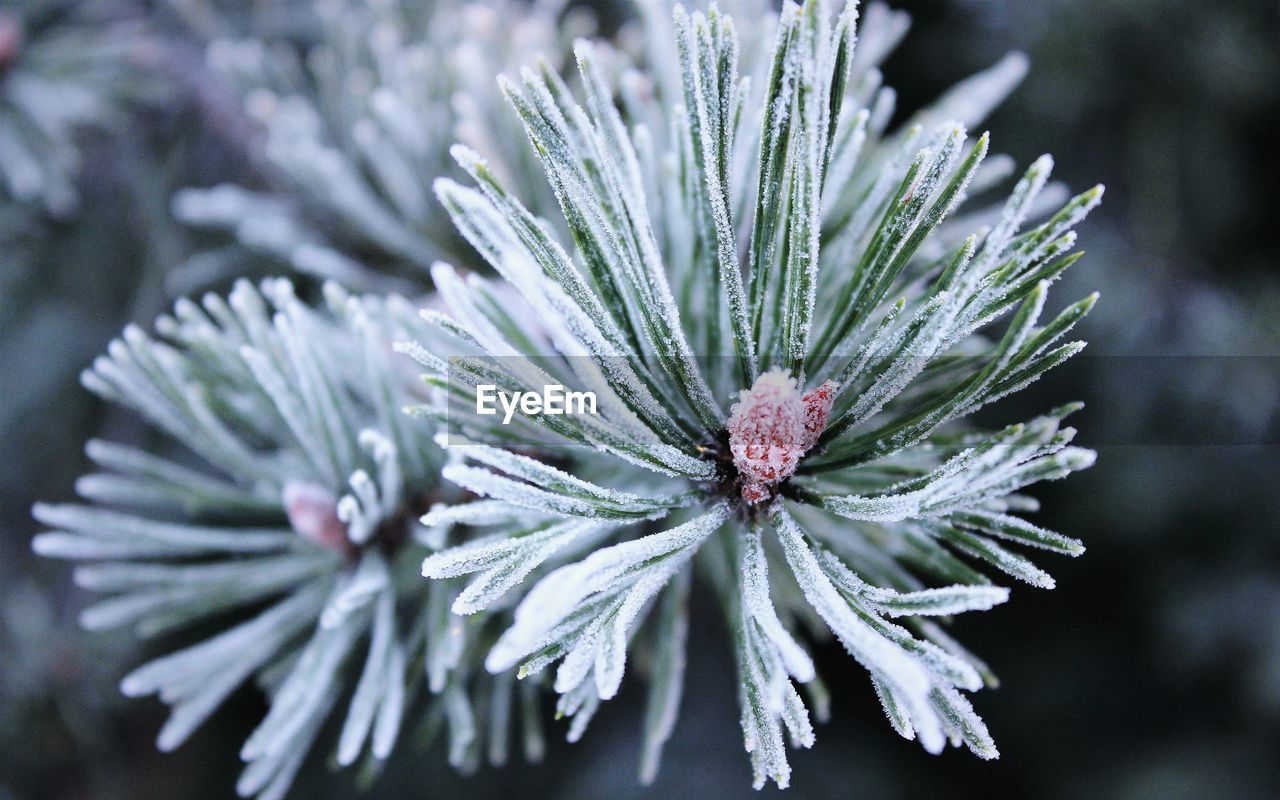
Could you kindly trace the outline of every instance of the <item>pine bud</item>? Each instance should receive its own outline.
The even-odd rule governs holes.
[[[768,487],[782,482],[794,474],[800,459],[814,444],[825,427],[837,386],[830,380],[801,396],[794,379],[781,369],[774,369],[759,376],[750,389],[740,392],[739,402],[733,405],[727,425],[731,452],[743,481],[742,496],[748,503],[755,504],[769,497]]]
[[[329,490],[317,484],[290,480],[283,488],[282,499],[290,524],[296,532],[322,546],[344,555],[350,555],[352,547],[347,535],[347,525],[339,519],[337,512],[337,499]]]

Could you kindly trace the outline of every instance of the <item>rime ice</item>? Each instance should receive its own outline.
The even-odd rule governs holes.
[[[828,381],[802,395],[791,377],[781,369],[774,369],[759,376],[750,389],[741,391],[738,403],[733,405],[727,425],[731,452],[736,466],[743,479],[742,496],[748,503],[755,504],[769,497],[768,487],[778,484],[794,474],[800,459],[816,442],[827,422],[837,387],[834,382]]]

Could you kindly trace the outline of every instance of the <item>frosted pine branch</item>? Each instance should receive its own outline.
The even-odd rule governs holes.
[[[122,689],[172,706],[158,744],[179,747],[244,683],[258,685],[269,709],[244,744],[240,794],[281,798],[333,719],[335,762],[379,769],[414,715],[445,721],[454,766],[504,761],[516,703],[522,705],[525,753],[541,753],[536,693],[552,688],[572,742],[643,663],[649,688],[639,775],[651,782],[679,716],[692,585],[713,598],[735,659],[744,740],[756,786],[793,780],[786,746],[815,746],[829,696],[813,656],[825,628],[859,665],[894,731],[934,754],[951,744],[994,759],[997,746],[969,699],[996,677],[947,632],[953,616],[1010,601],[1004,578],[1051,589],[1054,579],[1026,553],[1079,556],[1083,543],[1030,522],[1032,486],[1090,466],[1094,453],[1073,444],[1072,404],[993,431],[973,424],[973,413],[1020,389],[1085,347],[1068,336],[1097,295],[1047,314],[1050,287],[1077,259],[1075,229],[1101,198],[1101,186],[1068,199],[1045,155],[1021,174],[975,129],[1025,74],[1025,58],[1012,54],[891,128],[897,98],[878,70],[908,27],[904,14],[832,0],[784,3],[779,14],[752,0],[688,9],[637,0],[638,19],[612,43],[571,39],[576,17],[554,2],[394,5],[353,0],[324,5],[322,40],[306,52],[217,41],[209,57],[242,84],[247,108],[262,122],[265,193],[233,185],[182,194],[175,205],[187,221],[233,231],[239,244],[209,257],[188,284],[220,278],[246,247],[305,273],[380,288],[428,275],[439,291],[422,311],[400,295],[355,295],[328,282],[322,307],[306,303],[280,278],[177,304],[150,332],[131,326],[83,376],[89,390],[135,411],[167,442],[149,451],[105,441],[87,447],[98,470],[77,483],[84,504],[38,505],[38,553],[77,561],[76,580],[103,597],[82,614],[86,628],[130,628],[143,638],[212,630],[209,637],[156,658],[125,676]],[[599,399],[592,414],[550,416],[515,406],[507,419],[456,414],[485,387],[513,395],[556,384]]]
[[[84,4],[58,4],[55,8],[36,0],[13,0],[0,9],[0,201],[34,205],[55,216],[68,216],[79,205],[78,179],[82,162],[80,137],[88,131],[118,131],[128,104],[154,91],[159,81],[144,71],[139,54],[145,31],[139,22],[125,20],[106,4],[93,10]]]
[[[738,663],[744,734],[758,786],[791,781],[784,739],[807,748],[817,738],[800,688],[818,680],[796,621],[818,617],[864,669],[895,731],[935,754],[950,742],[992,759],[996,745],[966,697],[995,678],[930,618],[986,609],[1010,599],[984,569],[1049,589],[1053,579],[1009,544],[1078,556],[1083,545],[1024,520],[1026,487],[1090,466],[1094,458],[1061,422],[1077,405],[998,431],[977,430],[967,418],[1078,352],[1083,343],[1061,341],[1097,298],[1087,297],[1043,322],[1048,287],[1076,260],[1074,228],[1099,201],[1100,186],[1067,201],[1047,185],[1051,160],[1037,159],[1003,204],[990,195],[1012,169],[1008,157],[988,157],[991,138],[969,133],[1023,76],[1026,61],[1016,54],[959,85],[897,129],[888,129],[895,98],[876,69],[905,31],[905,17],[871,6],[856,37],[854,4],[812,0],[748,19],[745,48],[729,15],[676,8],[668,26],[646,5],[647,64],[601,43],[576,44],[582,99],[552,70],[528,69],[504,84],[558,200],[569,238],[514,199],[537,191],[510,180],[468,149],[454,152],[475,188],[445,178],[435,188],[462,235],[522,299],[513,307],[485,306],[488,281],[450,282],[447,316],[432,315],[441,338],[415,349],[432,385],[465,399],[483,379],[518,388],[539,369],[574,388],[600,390],[616,410],[585,421],[522,415],[511,428],[473,426],[445,476],[498,505],[528,507],[539,521],[513,529],[463,507],[433,510],[427,521],[465,525],[481,538],[426,559],[428,578],[477,573],[463,614],[508,593],[523,592],[513,623],[486,657],[490,671],[535,675],[558,662],[555,682],[572,741],[620,686],[629,653],[643,648],[654,670],[641,776],[651,781],[678,706],[688,579],[704,575],[719,598]],[[573,479],[504,452],[529,440],[568,447]],[[516,334],[530,317],[550,333],[557,355],[530,351]],[[606,521],[583,540],[579,519]]]
[[[156,336],[131,326],[83,376],[85,385],[104,398],[130,407],[177,445],[158,454],[115,443],[93,441],[86,450],[99,469],[76,484],[87,504],[36,506],[35,517],[52,529],[33,540],[36,553],[77,561],[76,582],[106,596],[82,612],[81,623],[93,630],[127,628],[148,639],[191,630],[212,630],[208,638],[156,658],[125,675],[120,688],[129,696],[158,695],[172,710],[156,741],[163,751],[183,745],[241,684],[254,683],[267,694],[270,710],[243,745],[245,768],[236,787],[243,796],[282,797],[331,716],[341,722],[335,761],[377,767],[390,755],[403,727],[424,707],[447,708],[454,765],[469,769],[509,738],[510,711],[491,716],[509,723],[490,728],[472,703],[515,702],[485,693],[502,681],[483,674],[473,642],[495,623],[487,614],[460,626],[449,619],[449,607],[468,603],[458,582],[433,586],[418,578],[419,565],[437,541],[415,518],[459,493],[439,481],[444,455],[401,409],[427,399],[411,363],[391,350],[394,340],[432,335],[410,302],[400,297],[356,297],[330,284],[322,309],[301,303],[288,280],[273,279],[257,287],[241,281],[226,299],[210,293],[199,304],[184,299],[156,323]],[[486,519],[510,520],[518,515],[509,511]]]
[[[305,274],[368,288],[402,287],[388,278],[420,280],[436,258],[459,255],[462,243],[430,193],[431,180],[452,170],[447,148],[459,138],[487,155],[498,172],[527,186],[536,175],[535,159],[521,146],[518,124],[492,82],[498,73],[540,57],[559,59],[566,54],[576,15],[562,23],[563,0],[435,0],[402,4],[343,0],[316,5],[321,37],[300,52],[289,42],[217,38],[208,47],[208,61],[217,73],[230,80],[243,98],[246,113],[261,126],[260,148],[254,153],[270,189],[263,191],[235,184],[180,191],[173,205],[178,216],[191,224],[230,231],[240,246]],[[176,280],[191,286],[218,279],[224,270],[243,269],[244,257],[237,247],[204,252]]]

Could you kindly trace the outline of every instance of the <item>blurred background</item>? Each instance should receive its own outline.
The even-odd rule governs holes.
[[[1280,795],[1280,343],[1280,267],[1275,197],[1280,109],[1280,7],[1271,0],[953,0],[895,3],[914,17],[911,31],[884,69],[908,111],[1015,48],[1031,56],[1031,76],[989,122],[995,148],[1026,164],[1044,151],[1055,154],[1058,177],[1075,189],[1106,182],[1107,199],[1081,231],[1086,257],[1055,294],[1062,304],[1097,288],[1103,299],[1084,325],[1087,355],[998,412],[1003,419],[1075,398],[1088,404],[1075,423],[1101,458],[1088,473],[1038,489],[1045,526],[1086,540],[1086,556],[1053,564],[1056,591],[1014,587],[1012,603],[957,622],[960,637],[1001,675],[1004,688],[974,698],[1002,751],[990,764],[955,749],[932,759],[890,733],[868,683],[835,644],[818,653],[833,694],[833,721],[819,729],[816,749],[795,753],[792,797],[1268,798]],[[152,744],[165,712],[155,701],[124,703],[115,684],[140,655],[128,641],[75,629],[85,597],[71,585],[66,564],[39,561],[30,552],[32,501],[72,499],[75,479],[89,467],[80,447],[93,435],[136,442],[146,435],[135,419],[103,404],[80,387],[76,376],[127,322],[149,323],[180,292],[274,269],[270,247],[246,247],[216,226],[183,224],[172,212],[175,192],[227,182],[264,189],[272,180],[255,151],[262,139],[234,81],[211,67],[205,51],[223,39],[311,41],[326,34],[308,3],[5,0],[0,10],[0,473],[0,798],[233,797],[239,745],[261,702],[249,689],[176,754],[161,755]],[[641,691],[626,691],[599,714],[582,744],[568,745],[554,735],[544,763],[458,777],[440,750],[403,746],[371,796],[549,798],[754,796],[738,727],[733,666],[714,619],[696,614],[684,708],[657,784],[644,790],[634,780]],[[358,797],[352,777],[326,770],[320,758],[302,774],[293,797]],[[624,3],[597,2],[569,14],[572,26],[617,28]],[[49,75],[59,76],[56,111],[30,116],[32,92],[52,91]]]

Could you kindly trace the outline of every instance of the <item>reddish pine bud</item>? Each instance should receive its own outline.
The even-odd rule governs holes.
[[[282,498],[290,524],[297,533],[322,546],[346,556],[351,554],[351,543],[347,535],[347,526],[337,516],[337,500],[331,492],[320,485],[298,481],[290,481],[283,487]]]
[[[759,376],[751,388],[740,392],[738,402],[732,406],[727,426],[731,453],[743,482],[742,495],[747,502],[753,504],[763,501],[770,495],[768,488],[785,480],[794,474],[800,459],[815,443],[825,426],[838,386],[830,380],[802,396],[796,386],[795,380],[782,370],[774,369]]]

